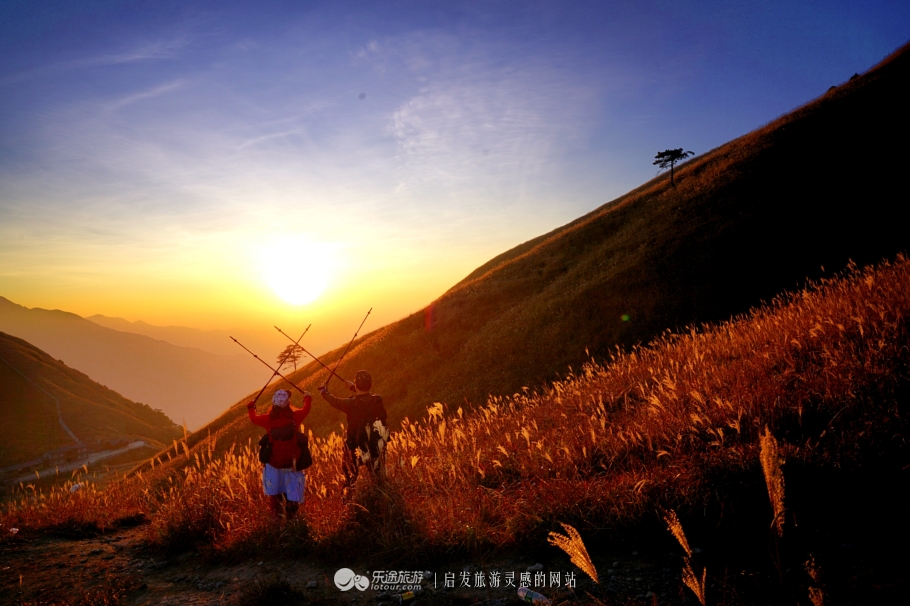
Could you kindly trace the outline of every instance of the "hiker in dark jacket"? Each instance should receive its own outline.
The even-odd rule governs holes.
[[[287,390],[278,389],[273,396],[271,407],[266,415],[256,414],[255,401],[247,404],[249,419],[255,424],[268,430],[268,442],[271,452],[268,461],[264,466],[262,477],[264,494],[269,497],[269,507],[277,520],[283,513],[286,520],[292,519],[298,510],[299,504],[304,502],[305,472],[295,469],[295,460],[301,455],[301,449],[297,439],[298,428],[310,411],[312,398],[306,391],[302,408],[293,410],[290,406],[290,394]]]
[[[321,386],[319,390],[323,398],[333,407],[346,414],[347,425],[346,438],[344,442],[343,470],[346,480],[346,489],[351,487],[356,480],[360,464],[365,465],[370,472],[375,473],[381,471],[382,453],[389,436],[386,424],[387,415],[383,402],[382,396],[371,393],[372,381],[371,375],[365,370],[360,370],[356,374],[354,383],[347,382],[349,388],[356,393],[352,397],[340,398],[329,393],[326,385]]]

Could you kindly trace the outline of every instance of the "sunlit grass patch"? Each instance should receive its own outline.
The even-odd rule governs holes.
[[[341,437],[310,438],[315,465],[308,470],[304,519],[282,527],[270,519],[260,483],[261,466],[251,441],[218,452],[215,437],[202,438],[194,450],[178,443],[150,467],[102,491],[89,485],[75,493],[64,487],[46,493],[24,487],[17,501],[3,508],[0,524],[29,531],[61,524],[97,524],[101,532],[116,519],[141,513],[149,516],[146,535],[150,545],[169,550],[198,549],[213,555],[256,552],[277,545],[335,555],[350,550],[393,553],[399,545],[409,545],[413,554],[475,550],[544,542],[558,522],[569,521],[578,528],[628,525],[657,509],[695,508],[713,493],[712,478],[762,477],[762,466],[771,498],[768,519],[783,524],[783,458],[809,467],[848,465],[882,449],[895,448],[895,433],[903,424],[901,391],[907,389],[910,264],[903,257],[874,269],[858,270],[779,300],[735,321],[663,336],[646,347],[616,353],[606,364],[591,362],[540,392],[525,390],[471,411],[432,404],[425,422],[402,421],[387,449],[384,480],[361,478],[352,505],[342,504]]]

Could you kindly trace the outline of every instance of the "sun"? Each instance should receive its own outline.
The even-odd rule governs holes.
[[[264,280],[281,299],[293,305],[304,305],[317,299],[327,288],[336,269],[333,247],[324,243],[314,241],[306,236],[285,236],[272,241],[262,249],[260,256],[260,265]]]

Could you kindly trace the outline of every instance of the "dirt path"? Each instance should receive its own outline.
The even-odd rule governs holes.
[[[47,603],[54,600],[101,602],[103,596],[121,587],[127,591],[124,603],[136,605],[170,604],[174,605],[237,604],[243,595],[243,590],[252,583],[265,581],[279,574],[296,586],[305,587],[314,580],[324,587],[324,572],[311,564],[301,561],[283,562],[280,566],[272,562],[246,562],[232,566],[207,564],[196,554],[184,554],[171,560],[151,555],[144,549],[143,528],[139,527],[106,536],[78,539],[71,539],[49,536],[17,539],[0,545],[0,603]]]
[[[101,536],[75,539],[49,535],[23,536],[0,543],[0,603],[36,605],[58,603],[75,604],[183,605],[280,603],[285,604],[397,604],[396,592],[370,589],[342,591],[334,584],[338,566],[305,559],[258,558],[235,564],[207,564],[198,554],[188,553],[168,559],[145,549],[143,526]],[[659,596],[659,604],[680,603],[677,576],[669,567],[661,567],[631,557],[610,570],[599,589],[576,569],[577,586],[574,594],[562,589],[541,589],[557,603],[596,603],[587,592],[595,592],[604,604],[625,604],[650,605]],[[416,604],[505,606],[519,603],[515,587],[505,586],[505,571],[514,572],[514,582],[534,564],[517,558],[494,563],[504,579],[499,587],[490,587],[490,565],[483,571],[469,564],[453,563],[448,571],[438,570],[423,580]],[[488,581],[483,589],[476,587],[478,573],[484,572]],[[274,600],[282,585],[289,593],[286,599]],[[547,569],[573,568],[566,563],[547,565]],[[454,580],[453,587],[447,589],[445,579],[448,572]],[[364,570],[360,573],[372,579],[372,571]],[[121,597],[115,601],[111,597],[119,591]]]

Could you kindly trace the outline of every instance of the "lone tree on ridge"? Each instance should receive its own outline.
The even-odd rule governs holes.
[[[279,355],[276,362],[281,366],[291,363],[294,367],[295,372],[297,369],[297,365],[304,353],[303,349],[299,345],[293,344],[289,344]]]
[[[652,163],[659,166],[661,171],[670,166],[671,172],[671,186],[675,187],[674,176],[674,167],[676,163],[694,155],[693,151],[683,151],[683,148],[671,149],[656,153],[656,160]]]

